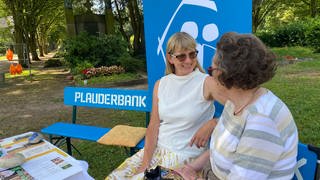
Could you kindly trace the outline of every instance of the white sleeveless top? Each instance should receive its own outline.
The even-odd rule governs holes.
[[[190,157],[196,157],[202,153],[206,148],[197,148],[194,144],[191,148],[188,144],[193,136],[202,125],[213,117],[214,111],[214,107],[212,101],[205,100],[203,93],[204,82],[207,75],[197,69],[193,72],[185,76],[178,76],[174,74],[170,74],[161,78],[160,81],[158,91],[158,98],[159,100],[158,105],[159,109],[160,125],[158,139],[158,146],[169,150],[175,153]]]

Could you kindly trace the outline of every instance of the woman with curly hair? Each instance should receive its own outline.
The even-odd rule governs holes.
[[[275,56],[258,38],[251,34],[239,34],[234,32],[230,32],[223,35],[217,44],[217,48],[211,69],[212,75],[205,83],[206,88],[204,93],[207,97],[211,97],[217,100],[217,92],[223,94],[221,103],[225,105],[224,110],[216,125],[211,137],[210,149],[204,153],[199,158],[177,170],[185,179],[194,179],[201,173],[202,178],[209,179],[260,179],[291,179],[294,174],[294,169],[296,162],[298,139],[298,132],[292,115],[285,103],[268,89],[261,87],[262,84],[270,80],[274,76],[276,67]]]

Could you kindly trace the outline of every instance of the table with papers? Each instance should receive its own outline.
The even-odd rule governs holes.
[[[65,179],[69,180],[82,179],[89,180],[94,179],[88,175],[87,170],[86,163],[82,161],[77,160],[66,153],[46,140],[42,140],[41,142],[36,144],[32,144],[28,143],[28,139],[32,134],[34,132],[28,132],[26,133],[3,139],[0,139],[0,156],[9,153],[20,153],[25,157],[26,161],[21,165],[13,168],[7,169],[0,169],[0,179],[9,180],[17,180],[21,179],[26,180],[32,179],[47,180],[59,180]]]

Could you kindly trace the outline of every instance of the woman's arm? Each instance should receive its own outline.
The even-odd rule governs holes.
[[[210,159],[210,151],[208,150],[206,151],[200,155],[197,159],[188,164],[190,166],[197,172],[198,172],[203,169],[203,168]]]
[[[153,93],[152,108],[151,116],[150,120],[146,133],[145,143],[143,159],[141,166],[139,168],[137,173],[140,173],[144,171],[149,167],[153,154],[157,144],[158,135],[160,123],[159,115],[158,110],[158,92],[159,82],[158,80],[155,84]]]
[[[212,119],[202,125],[199,129],[194,135],[190,141],[189,145],[192,146],[194,143],[198,148],[206,146],[207,143],[211,135],[213,130],[215,127],[217,123],[217,119],[215,118]],[[203,95],[206,100],[211,101],[219,99],[220,103],[221,102],[223,101],[225,96],[223,96],[218,92],[219,85],[215,80],[213,77],[207,76],[204,82]]]
[[[210,154],[209,149],[202,154],[195,160],[194,161],[179,168],[174,171],[178,172],[185,180],[192,180],[197,179],[197,173],[202,170],[209,160]]]
[[[212,132],[215,127],[217,123],[216,118],[214,118],[210,120],[202,125],[192,138],[189,144],[191,147],[194,143],[198,148],[202,147],[204,147],[206,146],[208,141],[211,136]]]

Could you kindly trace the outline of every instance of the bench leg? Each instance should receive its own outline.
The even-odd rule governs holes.
[[[82,155],[78,149],[71,143],[72,148],[75,150],[77,151],[75,152],[79,152],[78,153],[81,157]]]
[[[78,152],[80,156],[82,155],[80,151],[71,143],[71,138],[65,137],[59,136],[61,137],[51,137],[50,142],[56,146],[59,147],[63,146],[66,142],[67,149],[67,153],[72,156],[72,149],[76,150],[76,152]],[[53,139],[57,140],[53,143]]]
[[[66,138],[67,148],[67,152],[71,157],[72,155],[72,149],[71,138],[66,137],[68,138]]]
[[[52,135],[49,135],[49,140],[52,145],[53,143],[53,139]]]

